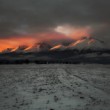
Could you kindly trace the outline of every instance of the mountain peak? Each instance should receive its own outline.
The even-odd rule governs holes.
[[[81,39],[76,41],[76,42],[73,43],[68,46],[69,49],[80,49],[78,50],[87,49],[91,49],[95,50],[100,49],[104,49],[105,47],[104,42],[100,40],[90,37],[85,37]]]
[[[48,51],[51,47],[51,45],[47,43],[43,42],[40,42],[33,45],[34,46],[28,47],[30,48],[25,51],[31,52],[35,52]]]
[[[51,48],[50,51],[57,50],[65,50],[66,48],[67,47],[61,44],[60,44],[58,45],[57,45]]]

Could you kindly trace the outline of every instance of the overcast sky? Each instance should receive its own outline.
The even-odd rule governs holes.
[[[0,38],[8,38],[8,36],[20,34],[24,34],[42,32],[51,32],[59,26],[69,25],[72,27],[79,28],[83,29],[82,28],[90,27],[92,31],[91,34],[92,37],[98,38],[105,41],[109,43],[110,41],[110,0],[0,0]]]

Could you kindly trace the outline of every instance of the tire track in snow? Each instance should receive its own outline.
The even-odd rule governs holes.
[[[86,95],[89,96],[95,97],[97,99],[107,100],[105,101],[109,100],[110,103],[110,99],[107,93],[106,93],[100,89],[96,87],[94,87],[94,86],[90,84],[86,81],[79,77],[80,76],[74,75],[68,76],[68,73],[63,69],[58,69],[58,77],[61,83],[67,87],[72,90],[74,90],[78,92],[81,92]],[[79,85],[76,85],[77,84]]]
[[[99,87],[96,86],[89,82],[85,79],[75,74],[72,74],[72,76],[76,77],[84,81],[90,85],[90,86],[94,87],[94,88],[99,90],[107,94],[108,96],[109,94]],[[66,72],[70,74],[70,72],[69,71],[64,69],[65,71]]]

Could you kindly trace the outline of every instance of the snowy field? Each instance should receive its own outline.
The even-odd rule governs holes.
[[[110,110],[110,65],[53,65],[37,65],[31,64],[29,65],[0,65],[0,110]]]

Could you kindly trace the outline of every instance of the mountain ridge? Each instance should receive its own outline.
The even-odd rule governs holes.
[[[80,51],[83,50],[89,50],[87,49],[96,50],[103,50],[108,49],[104,41],[101,41],[101,40],[90,37],[88,38],[89,37],[84,37],[80,39],[68,44],[67,46],[66,44],[66,46],[62,44],[58,44],[53,46],[48,43],[44,42],[37,43],[31,46],[22,45],[15,48],[8,48],[1,53],[8,53],[15,52],[19,53],[24,52],[24,53],[33,52],[43,52],[48,51],[46,52],[51,51],[51,52],[54,51],[61,51],[70,50],[74,50],[76,49]]]

